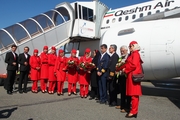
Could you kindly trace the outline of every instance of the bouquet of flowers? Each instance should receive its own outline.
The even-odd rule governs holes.
[[[77,64],[74,63],[76,62],[72,60],[68,60],[68,67],[73,67]]]
[[[90,71],[95,68],[96,68],[95,64],[90,62],[89,64],[88,61],[85,65],[85,68],[89,71]]]
[[[119,58],[118,63],[116,65],[116,70],[117,72],[120,71],[120,67],[126,62],[121,59],[123,58]]]
[[[79,66],[80,69],[82,70],[86,70],[86,66],[85,65],[86,63],[85,62],[81,62]]]

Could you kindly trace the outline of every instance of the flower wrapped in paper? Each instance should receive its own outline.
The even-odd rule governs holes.
[[[86,63],[85,62],[81,62],[79,65],[79,68],[82,70],[86,70],[86,66],[85,65]]]
[[[96,68],[95,64],[90,62],[91,63],[87,62],[85,65],[85,68],[89,71],[90,71],[95,68]]]
[[[71,60],[68,60],[68,67],[75,67],[76,65],[75,61]]]
[[[122,60],[124,59],[120,58],[119,57],[118,63],[116,65],[116,72],[120,71],[121,66],[126,62]]]

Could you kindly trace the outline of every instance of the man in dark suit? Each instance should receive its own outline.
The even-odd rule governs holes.
[[[106,44],[102,44],[101,47],[101,56],[98,61],[97,72],[98,78],[99,76],[98,81],[99,85],[100,101],[99,100],[100,104],[108,104],[107,101],[107,85],[106,87],[107,83],[106,81],[107,73],[107,69],[109,58],[109,56],[106,51],[107,51],[107,46]]]
[[[7,78],[5,82],[5,87],[7,90],[7,94],[12,94],[14,81],[15,81],[16,73],[16,72],[18,69],[18,56],[15,52],[17,48],[17,47],[16,45],[12,45],[11,47],[11,51],[7,53],[5,59],[5,63],[9,64],[7,66]]]
[[[28,77],[30,69],[29,61],[30,57],[29,53],[28,55],[29,49],[30,48],[26,46],[25,48],[24,46],[24,53],[19,54],[18,62],[20,65],[20,71],[19,86],[18,87],[19,93],[23,93],[23,92],[26,93],[27,93],[27,87]],[[22,84],[24,80],[24,87],[22,92],[22,89]]]
[[[109,50],[109,54],[110,52],[111,56],[108,63],[108,66],[107,71],[108,71],[107,75],[108,73],[107,78],[107,83],[109,94],[109,106],[116,106],[117,102],[117,98],[116,83],[115,68],[118,61],[119,57],[116,52],[117,48],[118,47],[114,44],[112,44],[111,46],[110,44]]]

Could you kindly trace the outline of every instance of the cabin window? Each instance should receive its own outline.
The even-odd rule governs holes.
[[[114,17],[112,20],[112,22],[113,24],[116,20]]]
[[[147,15],[151,15],[151,11],[150,13],[149,11]]]
[[[143,13],[141,13],[140,16],[140,18],[143,17]]]
[[[136,17],[135,13],[132,17],[132,19],[135,19]]]
[[[119,22],[123,21],[122,20],[122,17],[119,17]]]
[[[129,16],[127,16],[126,15],[125,20],[128,20],[129,18]]]
[[[109,18],[106,22],[107,25],[109,22]]]
[[[165,11],[169,11],[168,7],[167,9],[166,7]]]
[[[156,13],[159,13],[160,11],[161,10],[157,10]]]

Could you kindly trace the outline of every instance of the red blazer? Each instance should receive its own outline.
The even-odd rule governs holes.
[[[76,66],[74,67],[67,68],[68,70],[68,82],[71,83],[75,84],[78,80],[78,74],[77,67],[79,63],[79,59],[77,57],[73,58],[74,57],[70,57],[67,59],[67,63],[69,60],[72,60],[76,62]]]
[[[66,65],[67,59],[66,57],[57,57],[55,64],[54,71],[55,72],[57,77],[57,81],[65,81],[66,79],[66,72],[62,70],[65,69]]]
[[[125,72],[127,76],[126,83],[126,95],[130,96],[137,95],[142,95],[141,84],[142,83],[139,83],[133,82],[132,78],[132,74],[135,74],[142,73],[142,71],[141,64],[143,63],[140,57],[140,55],[138,51],[133,51],[128,57],[125,64],[121,67],[121,69],[125,68]]]
[[[79,75],[79,84],[88,85],[90,84],[90,73],[88,73],[88,72],[81,69],[80,68]],[[87,58],[84,56],[83,55],[80,59],[79,65],[81,62],[90,62],[88,63],[92,62],[92,58],[91,57]]]
[[[38,70],[37,71],[36,67],[40,67],[41,65],[40,57],[38,56],[31,56],[30,58],[30,62],[29,62],[31,70],[30,76],[31,78],[31,80],[39,80],[40,78],[40,69]]]
[[[54,70],[57,56],[54,54],[49,54],[48,57],[49,73],[48,80],[51,81],[56,81],[57,79],[55,73],[54,75]]]
[[[45,54],[44,52],[42,53],[41,53],[40,57],[41,61],[41,65],[40,78],[43,79],[48,79],[48,54]]]

